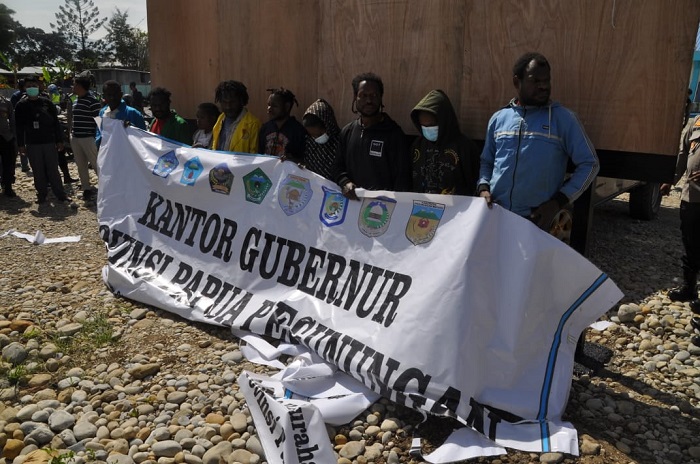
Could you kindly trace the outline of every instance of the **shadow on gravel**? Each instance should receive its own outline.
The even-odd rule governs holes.
[[[659,436],[659,430],[689,430],[688,436],[700,436],[700,409],[696,408],[685,398],[660,390],[623,372],[613,372],[602,364],[585,364],[588,371],[578,372],[572,383],[572,390],[564,419],[573,423],[581,435],[586,433],[599,442],[607,442],[614,446],[620,445],[624,455],[635,462],[644,463],[658,462],[659,451],[654,451],[666,437]],[[666,199],[655,220],[644,221],[631,218],[628,213],[628,202],[618,198],[595,209],[588,259],[609,275],[625,295],[620,303],[632,302],[640,304],[653,298],[659,298],[670,288],[678,284],[682,246],[679,227],[679,211],[671,199]],[[683,437],[669,436],[670,449],[664,456],[665,462],[687,464],[690,457],[680,451],[696,445]],[[616,315],[618,304],[609,310],[609,315]],[[633,417],[628,423],[623,416]]]
[[[675,396],[652,387],[642,382],[604,368],[596,372],[601,381],[597,383],[595,378],[575,379],[572,383],[572,395],[563,419],[571,421],[580,435],[588,434],[598,442],[608,442],[615,447],[622,437],[628,439],[624,442],[629,448],[629,452],[623,454],[636,462],[643,463],[658,462],[649,441],[662,441],[657,430],[688,430],[690,436],[700,436],[700,411]],[[665,454],[666,462],[688,464],[688,456],[680,451],[696,444],[672,436],[671,443],[677,445],[679,449],[672,449]],[[588,401],[603,400],[602,409],[594,413],[590,413],[591,405],[574,399],[583,397],[590,396]],[[623,404],[626,411],[633,410],[633,420],[627,422],[612,409],[620,410]],[[644,401],[637,400],[634,396],[643,397]],[[635,439],[631,444],[629,439],[632,434]],[[610,408],[610,413],[604,409]],[[680,412],[687,411],[687,415]],[[659,403],[658,407],[653,403]]]
[[[0,195],[0,211],[2,211],[12,215],[17,215],[22,213],[26,208],[31,207],[32,202],[27,201],[18,196],[14,198],[9,198]]]
[[[656,219],[649,222],[631,218],[628,213],[628,201],[613,200],[595,209],[588,259],[609,275],[625,295],[621,302],[638,302],[676,285],[675,280],[680,274],[680,257],[682,253],[682,246],[679,227],[679,208],[662,206]]]

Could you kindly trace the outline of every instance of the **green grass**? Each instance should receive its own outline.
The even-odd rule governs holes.
[[[49,337],[51,342],[55,344],[59,352],[70,355],[76,355],[89,353],[93,353],[97,349],[110,344],[113,342],[113,328],[107,317],[104,313],[99,313],[82,323],[83,327],[78,333],[69,336],[65,335],[61,335],[57,332],[51,333]]]

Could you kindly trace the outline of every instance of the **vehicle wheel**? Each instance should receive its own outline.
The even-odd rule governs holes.
[[[629,207],[630,216],[636,219],[647,220],[651,220],[655,218],[660,208],[661,202],[660,183],[647,183],[630,190]]]

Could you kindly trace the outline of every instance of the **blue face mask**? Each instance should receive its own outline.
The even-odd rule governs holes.
[[[26,90],[26,94],[30,97],[37,97],[39,94],[39,88],[37,87],[27,87]]]
[[[432,142],[436,142],[438,138],[438,130],[439,126],[421,126],[421,129],[423,137]]]

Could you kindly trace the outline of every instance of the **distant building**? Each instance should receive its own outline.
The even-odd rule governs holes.
[[[129,83],[136,82],[139,91],[146,95],[150,92],[150,72],[118,68],[101,68],[89,70],[95,78],[97,91],[100,92],[105,81],[114,80],[120,83],[124,94],[130,94]]]

